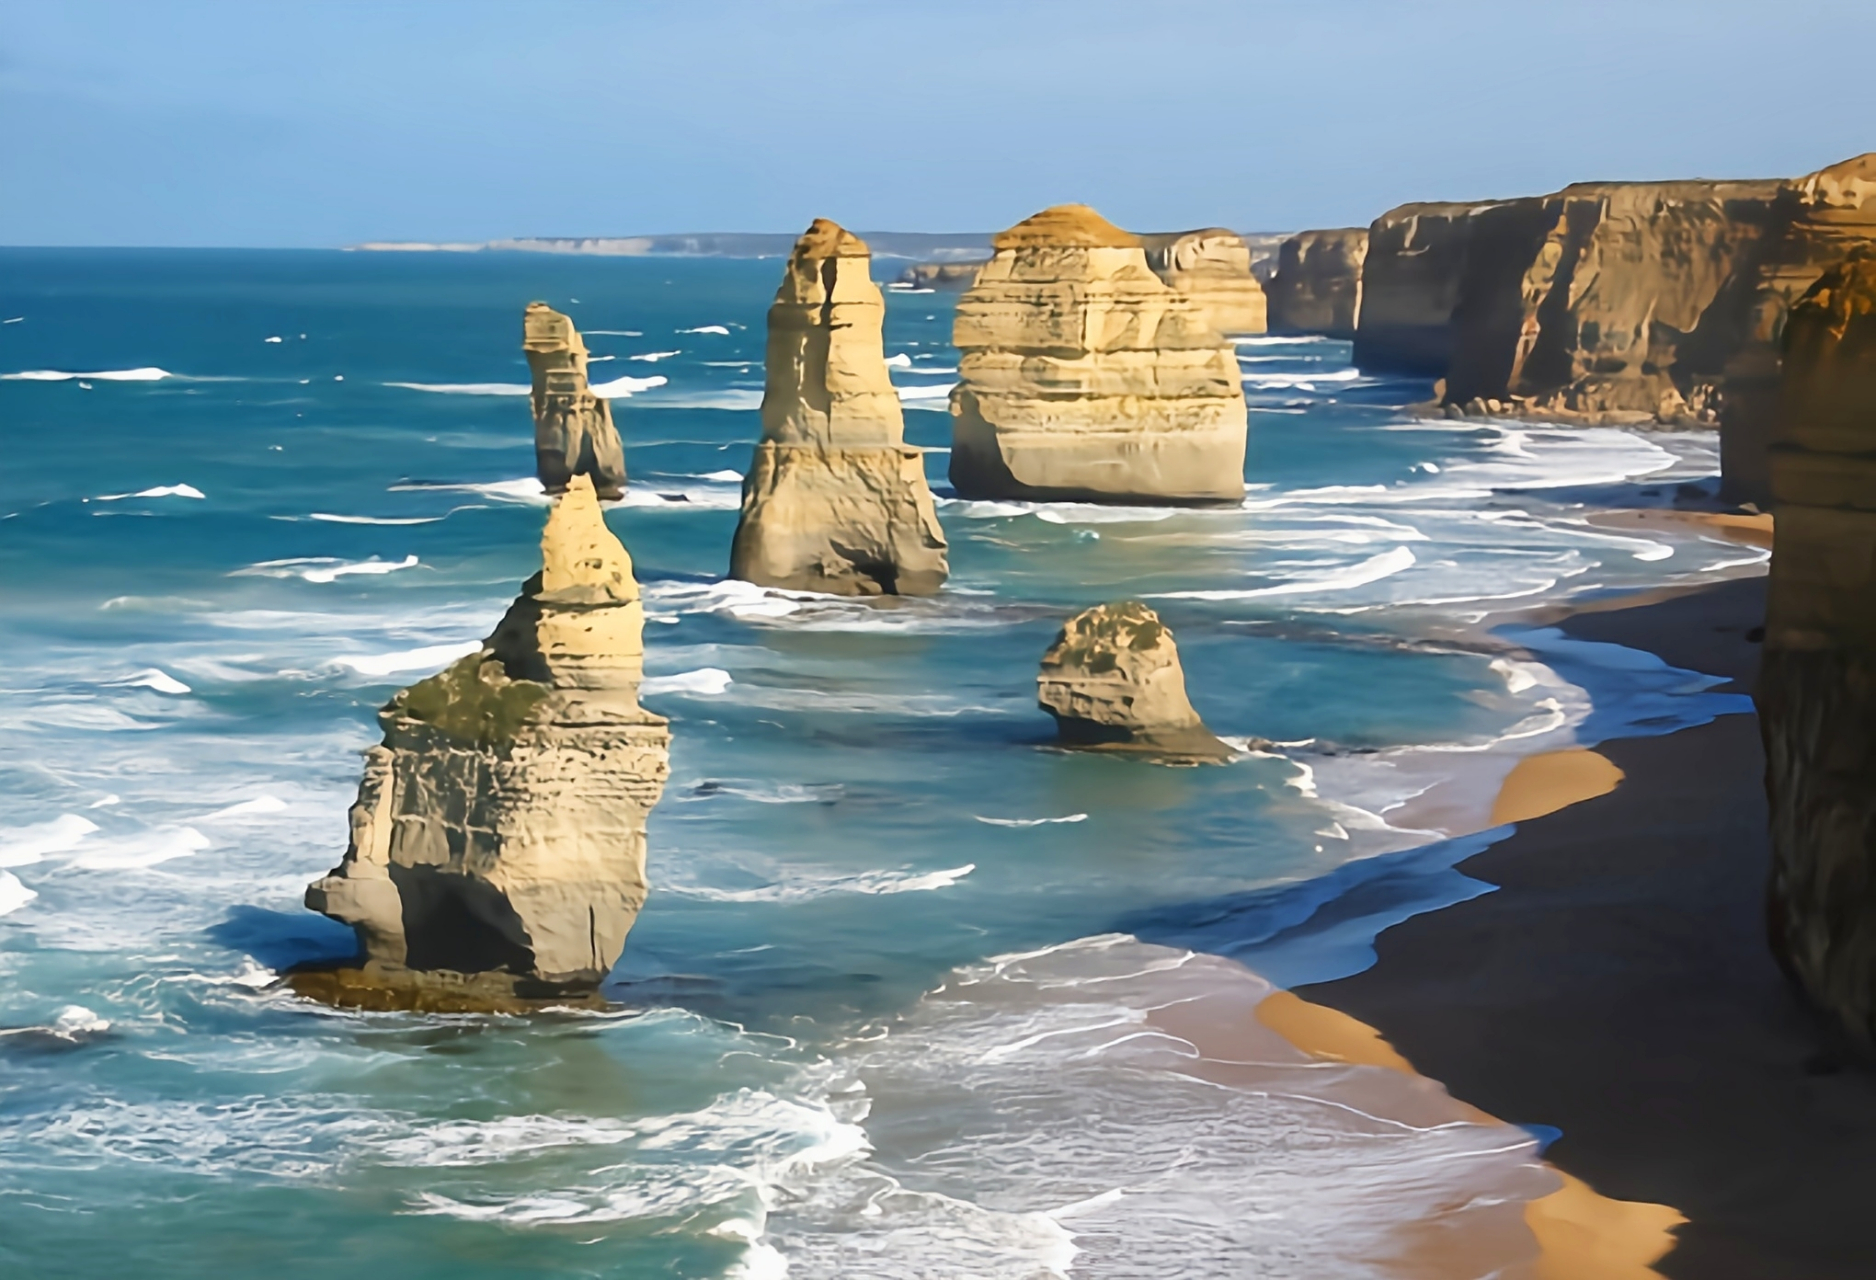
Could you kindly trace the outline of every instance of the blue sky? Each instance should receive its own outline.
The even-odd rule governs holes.
[[[1003,227],[1050,203],[1080,199],[1140,230],[1211,224],[1267,230],[1362,223],[1400,201],[1535,193],[1587,178],[1795,175],[1876,146],[1876,81],[1864,69],[1876,32],[1873,0],[1238,0],[999,0],[703,0],[594,3],[350,0],[0,0],[0,244],[331,246],[371,239],[448,240],[702,230],[797,230],[819,214],[860,229],[955,231]]]

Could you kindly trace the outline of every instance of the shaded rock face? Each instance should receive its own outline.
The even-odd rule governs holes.
[[[1172,633],[1149,607],[1134,600],[1099,605],[1071,618],[1042,659],[1038,685],[1039,706],[1056,719],[1060,744],[1077,748],[1141,753],[1187,763],[1228,759],[1234,752],[1206,728],[1188,700],[1183,672]]]
[[[947,577],[947,545],[925,477],[922,451],[904,444],[902,407],[883,358],[883,298],[870,276],[870,251],[859,238],[823,218],[798,241],[768,316],[763,432],[744,482],[742,514],[732,547],[730,576],[764,585],[849,595],[934,594]]]
[[[926,288],[948,290],[961,290],[969,288],[976,280],[981,261],[919,263],[906,268],[898,278],[900,283],[916,288]]]
[[[669,774],[667,721],[639,707],[643,613],[629,555],[604,524],[591,480],[580,474],[555,504],[542,537],[543,565],[478,652],[397,694],[379,714],[385,740],[368,753],[358,798],[350,813],[351,843],[338,867],[307,890],[306,905],[355,928],[364,963],[338,972],[295,974],[301,992],[368,1007],[506,1008],[593,991],[611,969],[646,896],[646,820]]]
[[[1368,228],[1305,231],[1285,240],[1278,251],[1276,270],[1266,289],[1268,304],[1268,331],[1274,334],[1321,335],[1343,340],[1355,339],[1362,298],[1362,271],[1368,248]]]
[[[1867,153],[1802,178],[1781,188],[1774,212],[1774,231],[1765,244],[1751,282],[1742,340],[1726,364],[1720,421],[1724,499],[1769,506],[1772,494],[1769,450],[1776,434],[1780,392],[1780,347],[1789,310],[1822,274],[1859,246],[1876,243],[1876,153]]]
[[[1252,273],[1252,253],[1245,241],[1233,231],[1217,228],[1183,232],[1140,235],[1149,267],[1169,286],[1185,294],[1197,304],[1210,326],[1222,334],[1262,334],[1267,328],[1267,309],[1264,288]]]
[[[1773,950],[1814,1003],[1867,1051],[1876,1051],[1876,258],[1860,256],[1827,272],[1790,311],[1785,330],[1780,435],[1770,461],[1778,527],[1771,573],[1763,664],[1756,695],[1766,750],[1773,856],[1767,912]]]
[[[1192,503],[1240,501],[1248,416],[1234,348],[1208,322],[1197,304],[1152,273],[1140,241],[1081,205],[1049,209],[994,237],[995,254],[958,304],[953,342],[961,351],[959,384],[952,393],[953,445],[949,476],[961,497]]]
[[[524,349],[530,368],[538,477],[549,494],[563,493],[573,475],[589,476],[600,499],[621,498],[626,478],[622,446],[611,417],[609,403],[590,393],[587,372],[587,351],[570,318],[537,301],[524,312]]]
[[[1496,207],[1493,202],[1425,203],[1404,204],[1382,215],[1369,229],[1361,279],[1361,307],[1354,341],[1353,362],[1364,371],[1444,376],[1453,351],[1452,316],[1458,304],[1475,214]]]

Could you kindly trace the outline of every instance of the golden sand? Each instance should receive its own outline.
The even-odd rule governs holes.
[[[1697,526],[1732,541],[1767,549],[1774,545],[1774,517],[1768,513],[1730,513],[1687,511],[1667,509],[1640,509],[1600,513],[1588,518],[1588,523],[1596,526],[1632,530],[1668,525]]]
[[[1610,793],[1624,776],[1622,771],[1605,757],[1590,749],[1573,748],[1528,756],[1519,761],[1502,784],[1491,811],[1491,825],[1522,822],[1554,812],[1575,803]]]

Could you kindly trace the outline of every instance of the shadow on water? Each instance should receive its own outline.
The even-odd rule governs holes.
[[[1239,961],[1280,987],[1333,980],[1363,971],[1375,962],[1374,940],[1383,930],[1411,917],[1479,897],[1496,887],[1458,872],[1456,866],[1512,832],[1507,826],[1346,864],[1324,876],[1279,886],[1144,910],[1121,917],[1113,927],[1145,942],[1220,955]]]
[[[359,954],[356,936],[349,927],[313,912],[287,913],[246,905],[231,906],[226,917],[206,930],[206,936],[216,944],[247,955],[268,968],[281,971],[298,964],[350,960]]]

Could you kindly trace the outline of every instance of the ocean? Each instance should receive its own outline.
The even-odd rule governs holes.
[[[1386,924],[1488,890],[1451,867],[1501,834],[1486,817],[1498,784],[1523,753],[1689,726],[1745,707],[1708,678],[1538,626],[1528,611],[1571,599],[1762,572],[1765,553],[1664,520],[1642,532],[1591,518],[1716,488],[1714,436],[1413,418],[1427,383],[1362,375],[1328,339],[1240,339],[1251,422],[1246,501],[1227,511],[955,500],[945,482],[953,294],[889,289],[886,349],[951,542],[952,580],[935,599],[858,601],[768,591],[723,579],[762,389],[763,323],[781,261],[321,252],[0,250],[0,928],[0,1271],[42,1277],[329,1276],[367,1268],[413,1277],[1379,1277],[1400,1275],[1430,1221],[1486,1276],[1529,1264],[1518,1207],[1557,1185],[1539,1157],[1544,1132],[1466,1118],[1428,1081],[1308,1058],[1257,1027],[1248,1012],[1268,989],[1360,970]],[[337,862],[375,710],[395,691],[476,647],[537,563],[545,505],[534,472],[520,312],[538,298],[575,317],[625,441],[631,489],[607,517],[632,554],[647,603],[645,704],[672,720],[672,780],[650,823],[652,894],[606,991],[614,1010],[518,1018],[341,1013],[271,986],[285,965],[349,952],[349,932],[303,909],[303,887]],[[1056,751],[1033,692],[1038,659],[1067,615],[1124,596],[1147,600],[1176,633],[1195,707],[1243,758],[1199,769]],[[1233,1030],[1222,1048],[1184,1027],[1181,1009]]]

